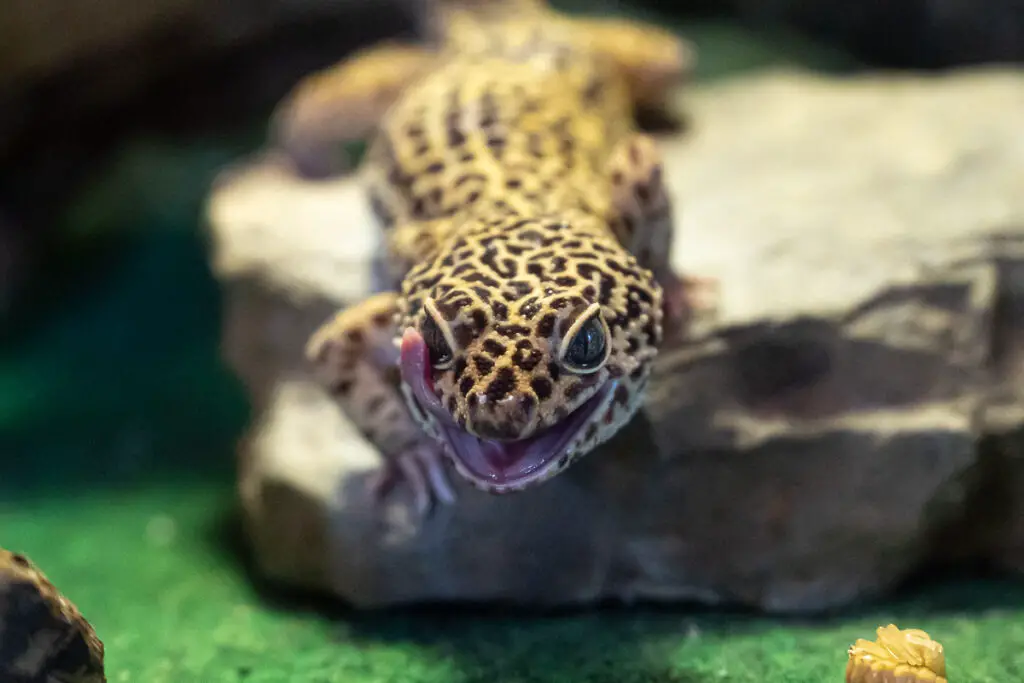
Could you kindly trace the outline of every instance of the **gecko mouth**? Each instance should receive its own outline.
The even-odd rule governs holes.
[[[442,407],[440,401],[431,390],[429,376],[430,368],[428,351],[421,335],[411,328],[405,332],[402,341],[400,366],[404,381],[408,384],[418,404],[436,418],[455,465],[460,474],[476,486],[495,493],[502,493],[520,490],[531,484],[548,478],[568,465],[572,458],[572,448],[577,437],[586,429],[592,418],[604,406],[613,386],[605,386],[561,422],[523,439],[512,441],[501,441],[480,438],[459,427]]]

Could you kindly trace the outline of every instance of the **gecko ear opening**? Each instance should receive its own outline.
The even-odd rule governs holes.
[[[447,325],[442,323],[433,301],[429,299],[424,304],[424,315],[420,325],[420,332],[427,347],[430,363],[435,370],[446,370],[452,366],[454,359],[454,347],[450,332]]]
[[[610,353],[610,347],[608,343],[608,330],[600,313],[600,304],[592,304],[569,329],[561,345],[561,361],[566,368],[578,374],[588,374],[598,371],[605,363]]]

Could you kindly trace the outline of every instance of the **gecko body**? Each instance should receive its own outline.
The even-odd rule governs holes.
[[[553,477],[617,432],[636,412],[667,325],[693,304],[689,283],[671,270],[672,211],[655,142],[634,127],[635,109],[660,106],[668,87],[687,72],[690,54],[679,39],[654,27],[615,20],[569,18],[532,1],[443,3],[441,46],[386,45],[373,48],[301,84],[277,116],[278,141],[301,166],[327,141],[372,137],[362,169],[369,201],[381,225],[390,288],[338,314],[312,336],[307,354],[339,405],[386,458],[379,491],[403,479],[412,485],[421,508],[436,498],[455,500],[442,465],[446,457],[473,486],[496,494],[523,490]]]

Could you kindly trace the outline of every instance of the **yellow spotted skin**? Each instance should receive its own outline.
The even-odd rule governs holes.
[[[104,648],[94,631],[75,606],[57,590],[41,571],[24,556],[0,548],[0,680],[13,682],[105,683],[104,666]]]
[[[422,49],[419,62],[402,47],[407,83],[380,114],[362,170],[369,202],[382,227],[391,291],[339,314],[312,337],[308,355],[337,400],[387,458],[401,458],[419,438],[441,441],[438,419],[421,409],[394,369],[398,351],[380,349],[387,340],[395,345],[405,329],[436,325],[452,350],[452,359],[430,371],[434,392],[451,422],[482,439],[522,440],[558,424],[603,390],[607,396],[550,471],[528,485],[550,478],[612,436],[639,408],[651,366],[664,337],[666,289],[680,286],[668,263],[673,216],[654,142],[635,128],[634,110],[657,103],[690,66],[686,44],[656,28],[616,20],[572,19],[527,0],[512,4],[492,2],[444,4],[440,47]],[[348,137],[338,117],[368,110],[352,101],[354,74],[365,84],[367,60],[380,60],[380,51],[373,49],[317,77],[317,89],[303,83],[278,114],[279,138],[299,166],[313,148]],[[607,337],[607,356],[599,368],[582,371],[566,363],[565,351],[575,332],[588,320],[595,319]],[[467,476],[476,487],[500,493],[521,487],[495,487]],[[380,77],[382,91],[394,92],[395,72]],[[356,117],[349,130],[363,132],[369,121]],[[395,398],[404,390],[406,412]]]

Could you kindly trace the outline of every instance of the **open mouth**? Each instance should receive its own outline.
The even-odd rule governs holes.
[[[513,441],[499,441],[480,438],[458,427],[443,409],[430,387],[430,368],[428,351],[421,335],[410,327],[405,333],[402,340],[400,366],[404,381],[408,384],[421,407],[436,417],[457,468],[464,477],[494,492],[519,490],[533,482],[542,480],[568,464],[567,457],[576,438],[587,426],[591,418],[605,403],[613,386],[604,387],[561,422],[524,439]]]

